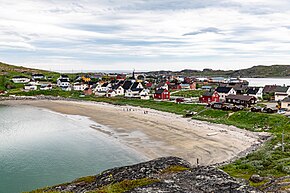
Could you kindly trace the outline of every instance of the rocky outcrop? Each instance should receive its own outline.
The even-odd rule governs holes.
[[[260,191],[248,185],[244,182],[236,180],[224,172],[214,167],[209,166],[205,167],[192,167],[189,162],[177,157],[166,157],[130,166],[120,167],[104,171],[100,174],[94,176],[82,178],[69,183],[39,190],[36,192],[49,192],[53,191],[62,192],[74,192],[79,193],[92,192],[122,192],[141,193],[154,192],[187,193],[191,192],[202,193],[231,193],[248,193],[246,192],[257,193]]]

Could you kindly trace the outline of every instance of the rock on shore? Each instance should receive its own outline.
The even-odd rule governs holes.
[[[234,179],[224,172],[216,168],[208,166],[206,167],[192,167],[189,162],[177,157],[163,157],[151,161],[129,166],[115,168],[107,170],[95,176],[81,178],[69,183],[35,191],[33,192],[74,192],[78,193],[93,192],[118,192],[145,193],[150,192],[154,193],[157,192],[180,193],[182,192],[187,193],[191,192],[202,193],[247,193],[245,192],[257,193],[261,191],[249,186],[244,182]]]

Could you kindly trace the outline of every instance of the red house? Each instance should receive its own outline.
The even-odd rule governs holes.
[[[159,89],[155,91],[154,95],[154,99],[169,100],[170,98],[170,92],[166,89]]]
[[[203,103],[207,103],[218,102],[220,101],[220,97],[218,93],[215,91],[211,92],[205,92],[199,99],[200,102]]]

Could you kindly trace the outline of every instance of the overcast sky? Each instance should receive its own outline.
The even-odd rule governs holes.
[[[139,70],[159,70],[163,69],[178,70],[187,68],[194,69],[212,68],[217,69],[237,69],[250,67],[254,65],[290,64],[290,0],[284,0],[30,0],[0,0],[0,61],[18,65],[53,70],[128,70],[134,69]]]

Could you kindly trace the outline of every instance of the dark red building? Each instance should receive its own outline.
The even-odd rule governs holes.
[[[199,99],[200,102],[203,103],[207,103],[218,102],[220,101],[220,97],[218,93],[215,91],[211,91],[213,92],[205,92]]]
[[[166,89],[159,89],[155,91],[154,95],[154,99],[167,100],[171,99],[170,98],[170,92]]]

